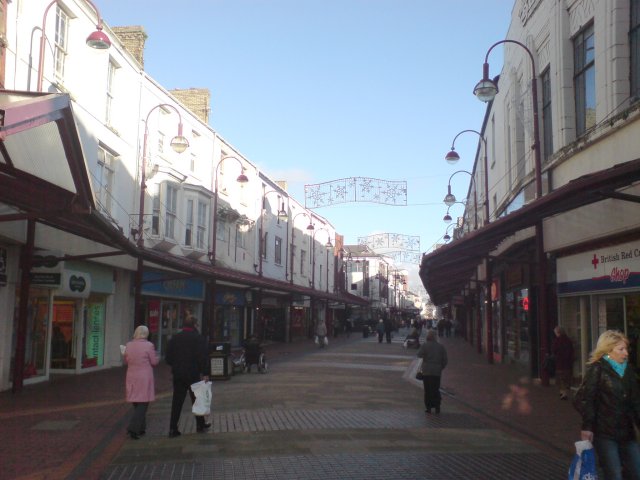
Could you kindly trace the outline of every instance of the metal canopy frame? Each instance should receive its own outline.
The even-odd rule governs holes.
[[[614,166],[606,170],[580,177],[513,212],[467,235],[424,256],[421,261],[419,275],[433,302],[437,305],[447,303],[452,295],[458,294],[476,273],[478,267],[505,239],[519,231],[534,226],[537,222],[553,216],[610,198],[638,202],[640,197],[616,191],[640,181],[640,158]]]

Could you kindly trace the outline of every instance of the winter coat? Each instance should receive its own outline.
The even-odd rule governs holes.
[[[202,376],[210,375],[210,365],[206,340],[197,330],[185,327],[171,338],[168,343],[165,358],[167,364],[171,366],[173,377],[174,379],[182,382],[191,384],[200,381]]]
[[[448,362],[446,348],[435,340],[426,340],[420,347],[417,353],[418,357],[423,359],[421,369],[423,376],[441,376],[441,372],[446,366]]]
[[[595,437],[600,436],[610,438],[619,442],[635,439],[634,424],[640,425],[640,392],[634,371],[631,365],[627,366],[623,377],[620,377],[606,360],[601,359],[587,367],[583,383],[574,403],[575,408],[579,411],[582,417],[582,430],[593,432]]]
[[[557,370],[572,370],[574,358],[574,353],[572,341],[566,334],[562,334],[555,337],[552,344],[551,351],[555,360],[555,366]]]
[[[132,403],[141,403],[155,401],[155,388],[153,367],[159,363],[159,359],[155,351],[154,345],[146,339],[135,339],[127,343],[124,358],[127,365],[126,380],[126,401]]]

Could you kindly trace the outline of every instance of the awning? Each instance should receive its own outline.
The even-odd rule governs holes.
[[[533,226],[543,219],[609,198],[633,199],[616,191],[640,180],[640,159],[636,159],[599,172],[580,177],[517,210],[422,257],[419,275],[434,304],[439,305],[447,303],[452,295],[460,293],[468,281],[475,275],[477,268],[484,260],[503,240],[521,230]]]

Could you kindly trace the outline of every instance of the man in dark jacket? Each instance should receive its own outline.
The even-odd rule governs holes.
[[[202,380],[208,381],[210,370],[206,340],[195,328],[196,318],[187,316],[184,320],[182,331],[173,336],[168,343],[165,360],[171,366],[173,378],[173,393],[171,413],[169,437],[173,438],[179,436],[178,423],[187,391],[193,404],[196,397],[189,386]],[[196,416],[196,426],[199,433],[206,431],[212,425],[205,423],[204,416]]]
[[[552,344],[551,351],[555,361],[555,370],[556,380],[559,390],[561,400],[567,400],[570,387],[572,383],[572,370],[574,359],[574,353],[572,341],[561,326],[557,326],[553,329],[556,336]]]

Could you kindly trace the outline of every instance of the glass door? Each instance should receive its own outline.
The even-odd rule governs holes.
[[[161,316],[160,329],[157,342],[157,347],[159,355],[164,355],[167,344],[172,335],[178,332],[180,327],[179,322],[179,303],[174,301],[162,301],[161,308]]]

